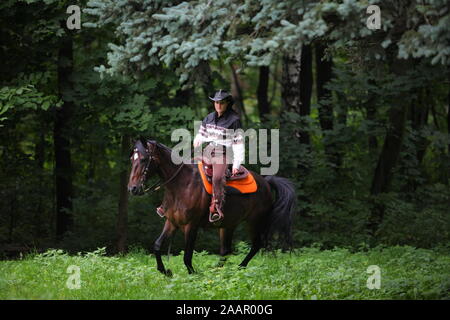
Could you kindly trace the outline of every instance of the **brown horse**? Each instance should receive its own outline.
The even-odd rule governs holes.
[[[220,229],[220,254],[223,258],[232,252],[232,239],[235,229],[241,222],[246,221],[252,244],[250,251],[239,266],[245,267],[261,247],[267,247],[276,234],[285,246],[291,246],[291,226],[295,196],[293,185],[287,179],[274,176],[268,176],[264,178],[252,171],[258,187],[257,192],[246,194],[236,194],[226,193],[224,208],[224,219],[218,223],[209,223],[209,206],[212,198],[206,191],[203,185],[198,166],[191,164],[174,164],[171,159],[171,149],[153,140],[136,140],[131,155],[132,168],[127,189],[134,195],[143,195],[145,189],[144,184],[150,175],[158,174],[161,180],[160,186],[164,186],[165,190],[164,199],[166,219],[162,233],[154,243],[154,252],[157,262],[157,269],[164,274],[171,275],[171,271],[165,269],[161,256],[161,248],[165,240],[171,237],[176,229],[181,229],[184,234],[185,242],[184,261],[189,273],[193,273],[192,258],[197,234],[200,227],[214,227]],[[276,191],[276,201],[272,195],[272,190]]]

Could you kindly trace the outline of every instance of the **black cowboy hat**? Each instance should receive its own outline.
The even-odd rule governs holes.
[[[219,91],[216,91],[213,97],[209,97],[210,100],[215,101],[220,101],[224,100],[228,101],[229,107],[230,107],[233,105],[234,101],[233,96],[228,92],[224,90],[220,89]]]

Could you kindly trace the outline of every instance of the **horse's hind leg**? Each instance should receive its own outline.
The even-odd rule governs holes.
[[[251,228],[250,232],[252,244],[250,251],[244,259],[239,266],[242,267],[246,267],[251,259],[255,256],[257,252],[261,249],[262,245],[262,241],[260,233],[258,232],[256,228]]]
[[[171,275],[171,271],[168,269],[166,270],[162,261],[161,254],[161,248],[165,240],[166,239],[171,237],[176,228],[169,220],[166,220],[163,230],[161,234],[155,242],[154,245],[154,253],[156,258],[157,264],[157,269],[162,273],[169,276]]]

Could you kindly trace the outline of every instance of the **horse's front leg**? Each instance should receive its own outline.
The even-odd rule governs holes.
[[[221,228],[219,229],[220,241],[220,253],[221,257],[219,262],[217,266],[220,267],[224,266],[225,262],[226,262],[227,258],[226,256],[232,253],[232,239],[234,231],[235,230],[231,228],[227,229],[225,228]]]
[[[195,272],[195,271],[192,265],[192,258],[194,250],[195,243],[198,231],[198,226],[191,223],[187,224],[184,228],[185,242],[184,263],[188,269],[188,273],[191,274]]]
[[[157,269],[162,273],[169,276],[171,275],[171,271],[168,269],[166,270],[162,261],[161,254],[161,248],[165,240],[166,239],[171,237],[176,228],[169,220],[166,220],[163,230],[161,234],[155,242],[154,245],[154,253],[156,258],[157,264]]]

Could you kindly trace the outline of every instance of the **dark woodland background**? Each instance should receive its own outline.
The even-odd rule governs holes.
[[[321,248],[346,247],[358,250],[377,245],[407,245],[428,248],[449,245],[450,85],[450,11],[446,1],[380,1],[382,29],[370,30],[366,27],[368,1],[273,1],[251,2],[197,0],[187,4],[180,1],[106,1],[2,0],[0,7],[1,66],[0,83],[0,252],[3,258],[34,249],[61,248],[74,252],[106,247],[110,253],[124,252],[133,247],[151,248],[164,223],[154,212],[162,200],[162,192],[140,197],[129,197],[126,187],[130,165],[129,154],[133,139],[140,136],[151,137],[171,147],[170,134],[174,128],[187,128],[193,132],[193,120],[200,120],[213,110],[208,98],[217,88],[231,89],[245,129],[280,128],[280,174],[295,183],[298,201],[294,224],[294,245],[298,247],[315,245]],[[204,231],[200,235],[195,249],[217,252],[219,244],[217,231]],[[77,3],[82,9],[80,30],[68,30],[66,7]],[[182,249],[182,238],[179,233],[174,240],[173,251]],[[244,232],[237,232],[235,241],[246,240]],[[248,165],[251,169],[259,171],[258,165]]]

